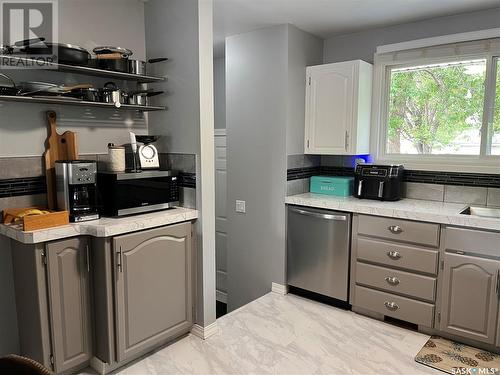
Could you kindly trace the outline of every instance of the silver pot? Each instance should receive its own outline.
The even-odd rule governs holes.
[[[158,95],[165,93],[163,91],[145,90],[143,91],[139,91],[133,92],[128,94],[128,102],[130,105],[147,106],[149,103],[149,97],[150,97]]]
[[[101,97],[103,102],[108,103],[112,103],[118,108],[120,108],[122,104],[126,104],[128,101],[128,94],[124,92],[120,89],[117,86],[114,82],[107,82],[101,90]]]
[[[129,73],[140,75],[147,75],[148,72],[147,65],[150,64],[167,61],[169,59],[167,58],[154,58],[156,59],[151,59],[147,61],[139,60],[135,60],[129,59],[128,64],[129,62]]]

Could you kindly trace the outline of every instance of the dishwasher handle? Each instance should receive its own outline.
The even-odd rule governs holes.
[[[301,215],[309,216],[314,217],[319,219],[330,220],[343,221],[347,221],[348,216],[346,215],[330,214],[324,214],[305,210],[294,208],[290,208],[291,211]]]

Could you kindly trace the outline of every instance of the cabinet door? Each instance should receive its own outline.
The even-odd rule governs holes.
[[[353,109],[354,104],[355,78],[356,65],[352,62],[347,62],[307,68],[306,109],[305,149],[306,153],[327,154],[347,154],[349,147],[349,139],[354,119]]]
[[[117,358],[119,362],[143,353],[159,344],[186,332],[191,328],[193,319],[192,304],[192,268],[191,223],[177,225],[121,236],[114,239],[114,249],[116,256],[116,297],[117,331]]]
[[[498,297],[497,292],[498,274],[500,267],[499,261],[474,257],[465,255],[446,253],[444,257],[445,266],[443,276],[441,330],[454,334],[490,344],[494,342],[498,307]]]
[[[81,366],[90,360],[92,352],[91,310],[90,301],[89,253],[88,242],[87,238],[74,238],[47,244],[48,276],[49,301],[55,373],[60,373]]]

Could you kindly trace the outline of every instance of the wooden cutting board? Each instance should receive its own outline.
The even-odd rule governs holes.
[[[57,209],[56,185],[55,176],[55,162],[59,160],[78,160],[77,138],[77,134],[70,131],[66,131],[61,135],[57,133],[56,126],[57,117],[54,111],[47,111],[48,129],[48,136],[45,142],[45,148],[46,150],[44,154],[46,178],[48,209]]]

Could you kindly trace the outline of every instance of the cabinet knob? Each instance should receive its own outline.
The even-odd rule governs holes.
[[[398,260],[402,257],[400,253],[397,251],[389,251],[388,253],[387,251],[387,256],[392,259],[394,260]]]
[[[385,277],[385,281],[389,284],[395,286],[399,284],[400,282],[400,280],[396,277]]]
[[[388,229],[391,233],[395,234],[399,234],[403,232],[403,230],[400,226],[396,225],[391,225],[393,226],[389,226]]]
[[[399,309],[399,307],[396,302],[393,302],[385,301],[384,304],[387,309],[391,311],[395,311]]]

